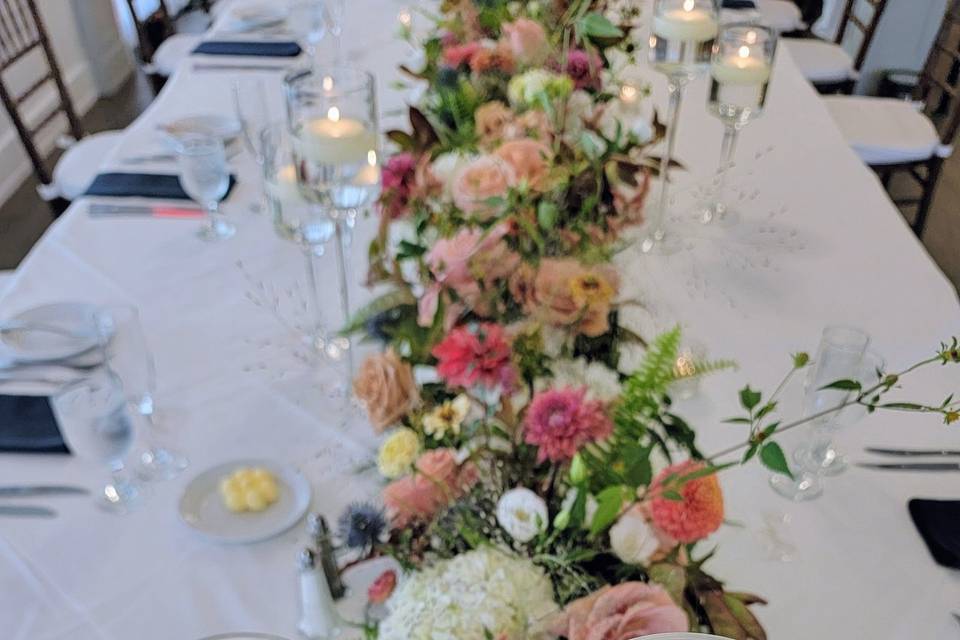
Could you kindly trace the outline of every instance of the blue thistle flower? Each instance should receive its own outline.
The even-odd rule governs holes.
[[[338,534],[340,538],[348,547],[356,549],[365,549],[373,547],[387,526],[385,515],[382,509],[369,502],[359,502],[349,505],[338,520]]]

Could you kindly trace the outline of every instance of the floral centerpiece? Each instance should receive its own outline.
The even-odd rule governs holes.
[[[716,474],[727,466],[700,454],[691,428],[670,410],[669,386],[685,374],[675,368],[681,337],[677,328],[647,342],[620,322],[623,278],[610,263],[630,227],[640,224],[654,161],[647,152],[663,133],[645,102],[643,74],[634,63],[631,33],[638,13],[631,2],[598,0],[507,2],[503,0],[446,0],[423,47],[421,64],[404,70],[420,87],[421,98],[410,110],[410,130],[387,133],[400,150],[384,166],[379,233],[370,248],[370,284],[385,290],[345,328],[382,342],[386,349],[363,362],[353,387],[383,439],[376,463],[386,482],[382,495],[385,514],[369,504],[351,507],[341,520],[341,537],[363,557],[392,554],[409,574],[403,581],[386,574],[371,588],[371,602],[385,602],[387,615],[368,630],[383,638],[513,639],[540,636],[585,640],[620,640],[658,632],[706,630],[733,638],[766,638],[750,606],[764,602],[758,596],[728,590],[704,569],[710,555],[697,547],[724,522],[723,495]],[[756,457],[773,470],[791,474],[782,451],[771,436],[790,425],[772,421],[777,393],[766,399],[748,387],[739,395],[747,416],[733,419],[750,427],[739,462]],[[869,389],[843,380],[854,402],[877,408],[897,377],[883,376]],[[692,368],[701,373],[730,366],[730,362],[699,362]],[[806,366],[808,357],[797,353],[790,374]],[[923,407],[948,415],[950,399],[940,408]],[[954,362],[947,346],[937,356]]]

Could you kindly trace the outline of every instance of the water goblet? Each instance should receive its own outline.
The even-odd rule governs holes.
[[[113,305],[98,310],[94,316],[100,344],[107,366],[118,378],[130,408],[145,419],[149,427],[146,434],[147,448],[138,455],[137,475],[146,480],[164,480],[174,478],[189,465],[185,456],[157,442],[156,408],[155,404],[156,378],[155,363],[142,328],[137,308],[130,305]]]
[[[205,208],[208,214],[206,223],[197,234],[202,240],[213,241],[230,238],[236,233],[236,227],[219,211],[219,203],[225,196],[229,188],[229,172],[223,143],[221,139],[206,135],[192,134],[178,140],[178,150],[181,186],[189,197]]]
[[[138,505],[141,499],[141,489],[124,474],[123,459],[133,443],[133,424],[127,410],[127,403],[119,380],[109,369],[99,369],[87,377],[72,383],[63,388],[52,397],[51,404],[60,429],[71,451],[81,459],[109,466],[113,478],[99,493],[97,503],[101,508],[114,513],[125,513]]]
[[[359,210],[371,203],[380,191],[378,118],[374,77],[370,74],[348,66],[335,65],[296,71],[287,76],[284,83],[288,118],[297,182],[300,190],[306,199],[326,209],[335,223],[335,228],[341,311],[344,324],[350,315],[346,252],[349,229]],[[349,339],[341,338],[347,361],[349,374],[352,379],[352,362]]]
[[[717,0],[655,0],[648,58],[653,68],[667,76],[668,81],[669,103],[666,135],[666,146],[661,157],[659,174],[661,183],[659,199],[646,226],[640,248],[646,254],[658,247],[663,250],[662,242],[665,236],[664,222],[669,200],[669,166],[674,152],[679,114],[685,87],[690,81],[709,67],[714,40],[717,34],[719,9]]]
[[[700,221],[706,224],[715,220],[732,222],[732,213],[724,199],[727,175],[731,170],[739,133],[749,122],[761,115],[765,104],[777,42],[777,33],[770,28],[750,23],[731,23],[723,26],[713,47],[710,71],[711,79],[708,101],[708,112],[724,123],[724,135],[721,148],[721,158],[714,189],[709,202],[699,211]]]

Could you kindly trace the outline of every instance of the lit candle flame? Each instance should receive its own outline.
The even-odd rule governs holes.
[[[631,102],[635,101],[638,93],[636,87],[629,85],[622,85],[620,92],[620,99],[626,102]]]
[[[330,121],[336,122],[340,120],[340,110],[336,107],[330,107],[327,116]]]
[[[746,40],[748,44],[755,44],[757,40],[757,34],[756,32],[751,30],[751,31],[747,32],[746,36]]]
[[[367,161],[369,166],[373,167],[377,165],[377,154],[375,150],[369,150],[367,154]]]
[[[330,91],[333,87],[333,78],[329,76],[325,76],[322,81],[322,86],[325,91]]]
[[[695,6],[695,0],[684,0],[682,6],[683,10],[689,12],[693,10]]]
[[[398,20],[403,27],[409,28],[412,23],[412,17],[410,11],[406,9],[402,9],[398,15]]]
[[[750,55],[750,48],[747,46],[741,46],[738,51],[738,54],[740,58],[748,58]]]

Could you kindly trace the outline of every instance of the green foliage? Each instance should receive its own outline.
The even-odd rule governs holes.
[[[794,477],[787,462],[786,457],[781,447],[776,442],[770,441],[762,445],[760,449],[760,458],[763,464],[769,469],[777,473],[780,473],[792,479]]]

